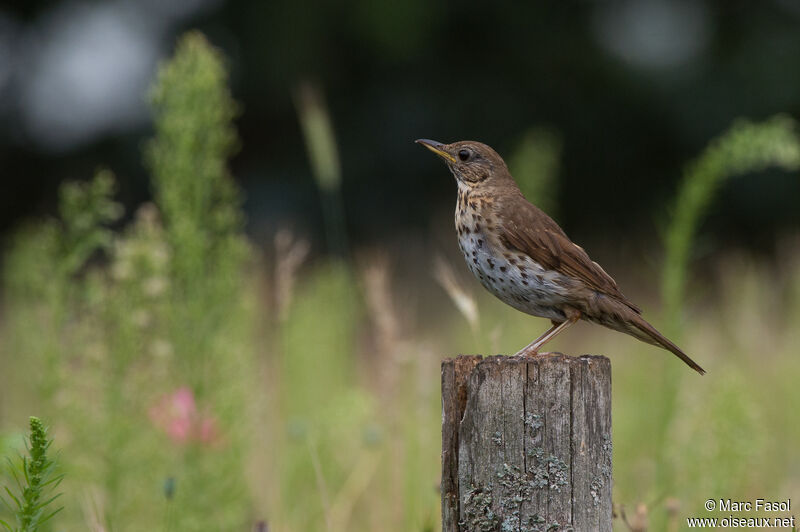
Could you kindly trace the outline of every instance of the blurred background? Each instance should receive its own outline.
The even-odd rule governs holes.
[[[470,138],[487,142],[508,158],[517,151],[533,128],[548,131],[558,142],[558,218],[571,234],[638,231],[643,239],[653,236],[654,213],[673,193],[683,165],[738,116],[761,119],[778,112],[799,113],[800,76],[796,61],[800,48],[800,6],[792,0],[758,2],[664,1],[594,2],[578,5],[554,3],[433,3],[414,0],[383,3],[356,0],[344,6],[322,2],[190,0],[115,0],[107,2],[34,1],[3,6],[0,17],[0,160],[6,176],[0,185],[0,227],[5,232],[22,217],[53,210],[57,185],[65,179],[84,179],[100,164],[114,168],[120,182],[120,199],[128,208],[148,199],[151,189],[139,159],[142,141],[152,131],[145,95],[159,61],[170,53],[176,35],[189,28],[200,28],[226,55],[231,71],[231,87],[242,111],[237,121],[242,147],[232,162],[233,174],[244,190],[250,232],[267,231],[287,220],[314,238],[322,235],[321,215],[292,96],[299,83],[312,83],[325,96],[337,135],[348,236],[356,243],[380,242],[404,231],[426,236],[432,215],[453,203],[453,181],[411,142],[423,136],[447,142]],[[741,180],[722,189],[708,223],[726,243],[770,250],[771,235],[800,223],[792,198],[800,197],[800,181],[785,175],[759,180]]]
[[[528,198],[551,214],[645,309],[645,315],[710,372],[701,380],[663,352],[590,325],[579,325],[552,346],[569,354],[607,354],[614,364],[614,484],[620,529],[674,529],[711,497],[800,499],[800,461],[797,457],[800,355],[800,146],[794,121],[800,113],[800,3],[792,0],[744,1],[637,0],[560,3],[315,2],[195,0],[54,1],[0,4],[0,226],[3,305],[0,310],[0,453],[18,450],[27,415],[40,415],[50,424],[65,472],[63,511],[53,530],[238,529],[265,524],[272,530],[439,530],[439,360],[457,353],[514,353],[549,325],[494,302],[465,271],[451,224],[456,185],[444,166],[412,141],[417,138],[485,141],[503,155]]]

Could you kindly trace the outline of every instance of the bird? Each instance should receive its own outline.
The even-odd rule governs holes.
[[[629,335],[673,353],[702,376],[706,371],[643,318],[641,309],[623,295],[613,278],[580,247],[572,241],[555,221],[525,198],[501,156],[488,145],[475,141],[460,141],[447,144],[427,139],[415,140],[443,160],[455,178],[458,190],[455,219],[459,247],[470,270],[486,289],[505,303],[526,314],[550,319],[553,326],[515,355],[534,356],[548,342],[580,319],[586,320]]]

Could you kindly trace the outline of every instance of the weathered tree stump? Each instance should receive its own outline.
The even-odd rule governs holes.
[[[601,356],[569,357],[558,353],[528,358],[464,356],[442,362],[442,512],[444,532],[479,531],[512,531],[525,532],[555,530],[594,531],[612,531],[611,369],[609,360]]]

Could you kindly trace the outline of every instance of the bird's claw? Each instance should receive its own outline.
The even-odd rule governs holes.
[[[549,352],[527,351],[523,349],[511,356],[515,357],[526,358],[542,357],[556,354],[560,354],[556,352]]]

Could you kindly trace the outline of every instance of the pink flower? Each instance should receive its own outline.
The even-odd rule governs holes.
[[[163,430],[172,441],[177,444],[186,444],[190,442],[197,442],[208,445],[219,443],[219,435],[216,419],[207,414],[202,414],[198,411],[193,393],[189,387],[181,387],[170,394],[162,396],[160,400],[149,409],[149,417],[155,426]]]
[[[210,444],[216,442],[218,435],[216,420],[210,417],[204,417],[201,421],[197,437],[202,443]]]

